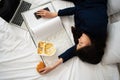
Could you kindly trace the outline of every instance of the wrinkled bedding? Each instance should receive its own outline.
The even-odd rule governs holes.
[[[29,32],[14,26],[9,24],[6,22],[1,18],[0,19],[0,44],[1,42],[0,49],[0,80],[81,80],[79,79],[84,80],[120,80],[119,78],[119,74],[118,70],[117,65],[102,65],[101,63],[97,65],[93,65],[86,63],[82,62],[81,60],[76,57],[64,63],[51,72],[45,75],[40,75],[36,70],[36,66],[41,59],[39,55],[37,55],[36,50],[36,48],[33,42],[29,33]]]

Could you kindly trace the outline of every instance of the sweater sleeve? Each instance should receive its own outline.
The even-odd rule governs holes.
[[[60,55],[58,57],[63,59],[63,62],[65,62],[71,58],[77,55],[76,54],[75,51],[76,53],[76,46],[77,45],[73,46]]]
[[[73,15],[75,12],[75,7],[71,7],[63,9],[62,9],[58,11],[58,16],[66,16]]]

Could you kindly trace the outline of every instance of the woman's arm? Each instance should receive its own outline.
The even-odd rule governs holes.
[[[58,16],[67,16],[75,14],[76,7],[70,7],[68,8],[62,9],[58,11]]]
[[[46,67],[40,70],[39,71],[41,75],[42,73],[42,75],[47,73],[51,71],[61,64],[62,62],[63,64],[63,59],[61,58],[59,58],[56,63],[49,67]]]
[[[76,55],[75,53],[76,49],[76,46],[74,46],[70,48],[63,53],[64,54],[59,55],[59,58],[56,63],[51,66],[43,68],[44,69],[39,70],[40,74],[45,74],[51,71],[61,64],[61,63],[65,62]]]
[[[75,56],[76,56],[76,45],[73,46],[60,55],[58,57],[63,59],[63,62],[65,62]]]
[[[38,15],[45,18],[53,18],[59,16],[66,16],[73,15],[75,11],[75,7],[72,7],[64,9],[58,11],[58,13],[56,12],[52,12],[45,10],[40,10],[37,12],[37,16]]]

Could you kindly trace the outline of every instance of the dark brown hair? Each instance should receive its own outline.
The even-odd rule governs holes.
[[[89,63],[94,64],[98,64],[101,60],[104,53],[104,49],[106,45],[106,38],[98,39],[93,38],[90,34],[86,33],[86,35],[88,35],[91,41],[91,45],[90,46],[86,46],[76,51],[76,55],[82,60]],[[79,32],[73,27],[71,28],[73,35],[75,44],[77,45],[78,43],[78,38],[80,38],[80,36],[81,36],[83,32]]]
[[[101,60],[104,54],[105,42],[106,41],[99,40],[97,41],[92,41],[91,45],[90,46],[86,46],[76,51],[76,55],[82,60],[89,63],[94,64],[98,64]]]

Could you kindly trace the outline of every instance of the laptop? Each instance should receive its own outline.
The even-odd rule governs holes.
[[[10,19],[10,23],[20,26],[22,26],[23,22],[24,21],[22,16],[21,13],[25,11],[29,10],[32,4],[27,2],[23,0],[21,0],[15,12],[14,13],[14,14],[11,20]]]
[[[10,20],[10,23],[14,24],[21,27],[23,27],[23,28],[26,27],[26,24],[24,23],[24,20],[21,14],[22,12],[24,12],[30,9],[30,8],[33,8],[41,5],[43,5],[50,2],[51,0],[43,0],[41,1],[41,0],[27,0],[26,2],[25,0],[20,0],[20,2],[15,12],[14,12],[14,14],[11,20]],[[29,1],[28,3],[27,1]],[[29,3],[30,2],[30,3]]]

